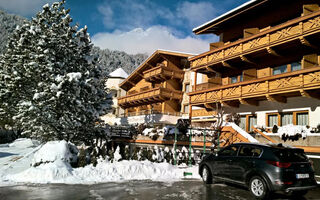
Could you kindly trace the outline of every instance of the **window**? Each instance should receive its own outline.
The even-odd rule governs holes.
[[[246,131],[250,131],[249,132],[253,131],[253,127],[257,125],[257,117],[255,116],[248,116],[248,126]]]
[[[231,77],[230,80],[231,83],[234,83],[238,82],[237,79],[239,77],[235,76],[233,77]]]
[[[285,113],[281,115],[281,126],[284,126],[289,124],[293,124],[293,113]]]
[[[190,84],[185,84],[185,92],[190,92],[189,87],[190,89]]]
[[[295,62],[291,63],[291,71],[296,71],[301,69],[301,62]]]
[[[267,127],[272,127],[275,125],[284,126],[290,124],[297,125],[301,125],[305,126],[309,124],[309,116],[308,111],[293,111],[295,112],[277,113],[271,113],[267,114],[266,119],[267,117]],[[280,122],[279,120],[280,118]]]
[[[254,157],[259,157],[262,151],[260,148],[253,147],[249,146],[243,146],[241,148],[240,147],[239,156]]]
[[[239,127],[243,129],[244,130],[246,130],[246,116],[244,115],[245,116],[240,116],[240,120]]]
[[[302,113],[297,113],[296,116],[296,124],[299,125],[304,125],[304,126],[308,125],[308,112],[304,112]]]
[[[243,80],[243,75],[242,73],[239,77],[239,81],[242,82]]]
[[[189,105],[184,105],[184,113],[189,113]]]
[[[257,117],[255,115],[251,115],[251,114],[249,115],[244,115],[240,116],[240,120],[239,127],[248,132],[254,131],[253,130],[253,126],[257,125]]]
[[[282,65],[280,66],[274,67],[273,70],[273,75],[281,74],[287,72],[287,65]]]
[[[238,147],[236,146],[230,146],[228,147],[227,147],[220,152],[219,151],[219,156],[235,156],[237,155]]]
[[[278,125],[278,114],[270,114],[272,115],[268,115],[268,121],[267,126],[272,127],[275,125]]]

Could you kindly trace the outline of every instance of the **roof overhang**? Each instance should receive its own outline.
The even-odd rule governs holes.
[[[122,82],[121,82],[119,86],[123,89],[127,91],[131,88],[144,77],[142,77],[143,71],[144,71],[151,68],[153,62],[163,55],[166,55],[178,57],[185,58],[187,59],[194,56],[195,54],[188,53],[175,51],[163,50],[157,50],[149,57],[137,68]]]
[[[215,18],[210,21],[203,24],[197,27],[192,30],[195,34],[206,34],[210,33],[217,34],[219,31],[219,25],[220,25],[224,22],[233,18],[255,7],[270,1],[271,0],[251,0],[247,2],[223,14]]]

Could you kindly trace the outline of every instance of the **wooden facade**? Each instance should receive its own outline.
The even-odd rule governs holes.
[[[184,76],[184,69],[189,67],[188,57],[193,55],[188,54],[158,50],[152,55],[141,65],[126,79],[119,85],[128,93],[124,96],[118,98],[118,102],[119,106],[125,109],[126,116],[143,115],[153,113],[159,113],[177,116],[181,110],[181,102],[183,97],[182,84]]]
[[[214,110],[217,103],[224,106],[237,108],[240,104],[258,106],[260,101],[268,101],[286,103],[288,97],[308,97],[320,99],[320,45],[320,11],[318,1],[295,0],[291,1],[271,1],[265,0],[251,3],[237,11],[205,24],[193,30],[197,34],[213,33],[220,36],[220,41],[210,44],[210,51],[200,54],[189,59],[191,68],[195,73],[193,91],[189,93],[191,105],[202,107],[209,111]],[[197,83],[197,76],[200,72],[204,78],[202,83]],[[238,19],[243,23],[234,23],[234,29],[231,28],[232,21]],[[256,17],[252,18],[254,12]],[[274,15],[279,17],[270,17]],[[242,31],[238,30],[242,27]]]

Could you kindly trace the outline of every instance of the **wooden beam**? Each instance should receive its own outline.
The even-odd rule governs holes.
[[[241,55],[240,57],[242,61],[253,65],[257,65],[255,62],[249,59],[245,56]]]
[[[132,82],[128,80],[125,82],[127,82],[133,86],[134,86],[136,85]]]
[[[220,103],[227,107],[231,107],[238,108],[239,106],[239,102],[235,101],[220,101]]]
[[[255,100],[247,99],[239,98],[239,102],[242,104],[247,105],[258,106],[259,104],[259,102]]]
[[[234,67],[225,61],[222,61],[222,65],[225,67],[231,68],[232,69],[236,69],[236,67]]]
[[[208,110],[214,110],[216,108],[215,103],[204,103],[204,105],[207,111]]]
[[[306,46],[310,47],[314,49],[318,49],[316,48],[318,47],[310,43],[310,41],[308,41],[305,37],[301,36],[299,39],[301,43],[302,44]]]
[[[266,49],[269,54],[279,57],[281,57],[281,55],[275,51],[275,50],[270,47],[267,47]]]
[[[277,102],[282,103],[286,103],[287,102],[287,98],[282,96],[271,95],[267,94],[266,97],[268,101]]]
[[[141,78],[145,78],[144,77],[141,73],[137,72],[137,73]]]
[[[208,66],[205,67],[207,71],[215,73],[218,73],[210,67]]]
[[[320,93],[309,91],[301,89],[300,92],[301,96],[311,98],[319,99],[320,101]]]

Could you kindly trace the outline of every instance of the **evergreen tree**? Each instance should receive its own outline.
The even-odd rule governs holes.
[[[95,58],[91,54],[92,45],[86,27],[79,30],[77,25],[71,26],[72,19],[69,14],[69,10],[64,9],[64,1],[50,5],[45,5],[35,18],[16,29],[9,41],[5,53],[0,59],[0,118],[12,119],[15,128],[21,129],[23,134],[45,140],[64,139],[76,142],[94,140],[95,125],[99,118],[110,106],[110,101],[104,89],[104,82],[101,69]]]

